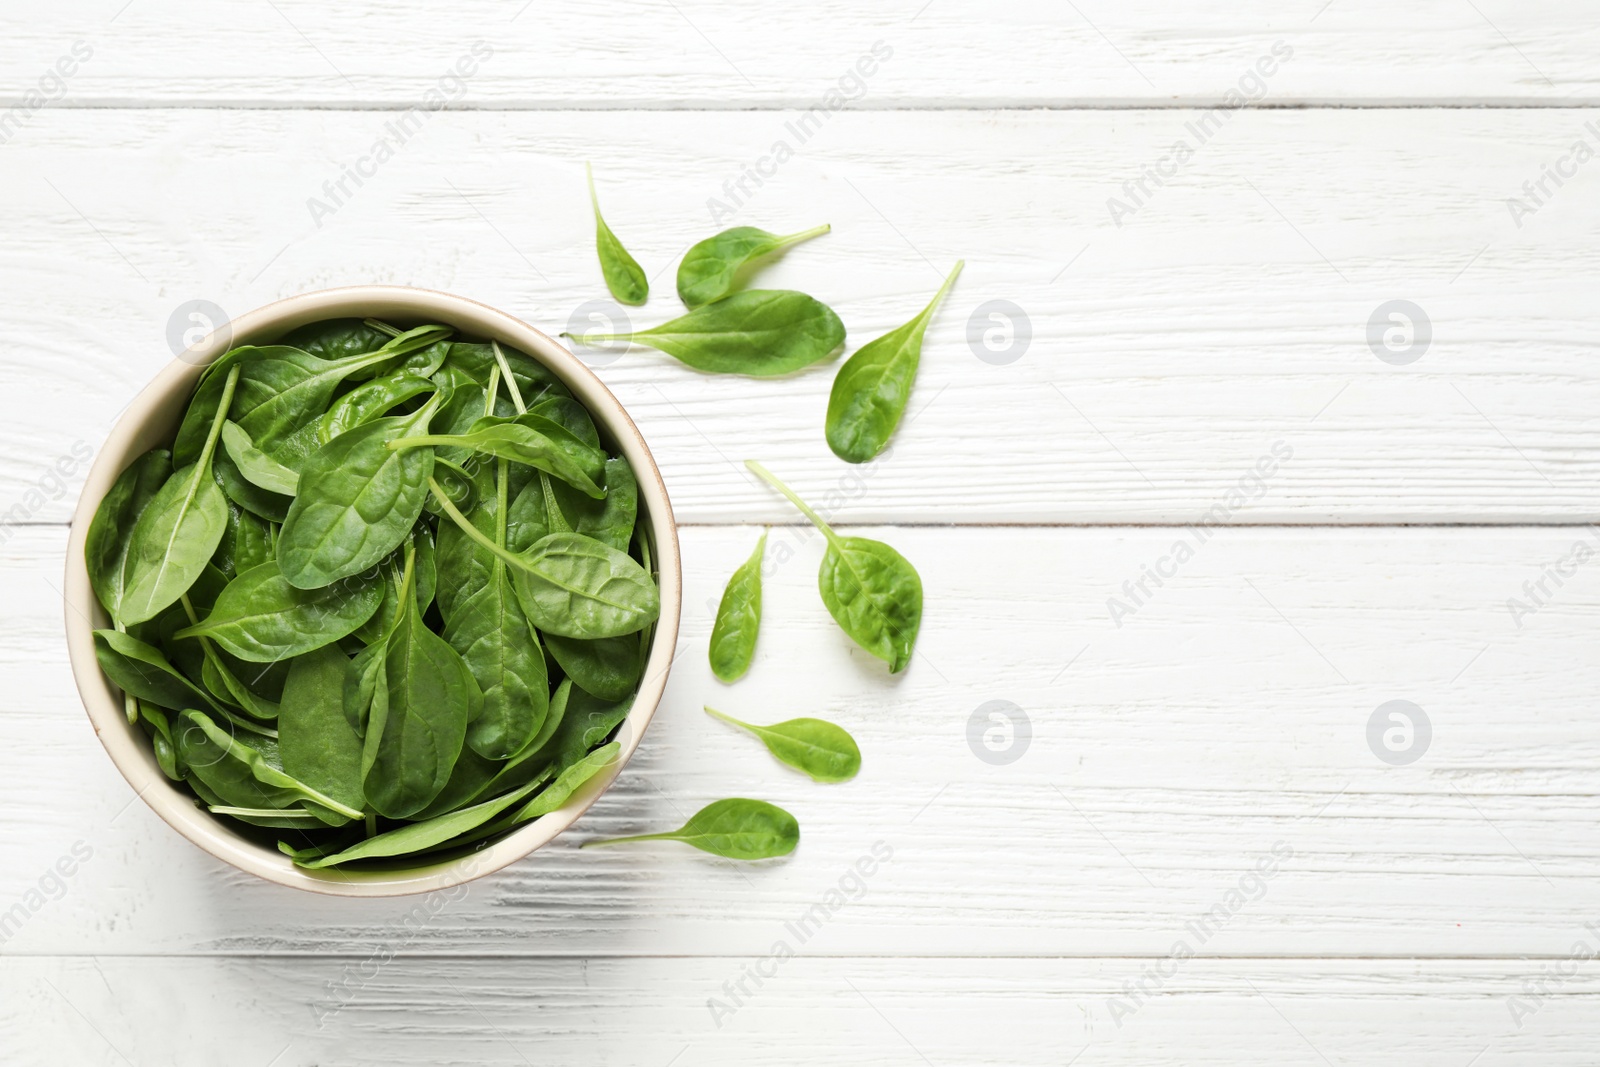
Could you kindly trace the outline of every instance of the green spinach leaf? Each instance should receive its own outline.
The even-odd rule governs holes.
[[[445,639],[459,652],[483,693],[483,710],[468,729],[467,742],[476,753],[488,759],[504,759],[521,750],[537,734],[548,712],[549,680],[544,655],[506,576],[503,563],[493,568],[487,583],[462,603],[444,632]]]
[[[528,413],[509,419],[490,415],[478,419],[465,435],[426,435],[396,439],[388,447],[399,451],[430,447],[458,447],[506,459],[544,470],[595,498],[603,497],[605,492],[595,481],[602,476],[606,459],[604,453],[583,443],[562,426],[540,415]]]
[[[648,280],[644,271],[616,237],[604,219],[599,206],[591,167],[585,164],[596,227],[596,243],[598,256],[605,281],[614,298],[624,304],[635,306],[644,304],[648,295]]]
[[[700,307],[679,318],[647,330],[617,334],[561,335],[589,345],[623,341],[658,349],[692,367],[705,372],[739,374],[754,377],[772,377],[791,373],[835,355],[845,344],[845,327],[832,309],[808,295],[792,291],[745,290]]]
[[[240,659],[255,663],[270,663],[294,657],[335,642],[353,632],[375,614],[383,598],[382,578],[356,576],[316,589],[299,589],[285,581],[276,561],[270,561],[240,575],[224,589],[206,620],[178,632],[176,637],[208,637]]]
[[[367,381],[340,397],[321,417],[318,423],[318,439],[324,444],[345,432],[382,416],[401,404],[423,394],[440,391],[434,380],[406,371]]]
[[[764,801],[740,798],[731,798],[714,802],[693,815],[684,826],[674,831],[584,842],[584,848],[630,842],[665,840],[680,841],[708,853],[737,860],[754,860],[784,856],[793,852],[799,841],[799,824],[792,815],[780,808]]]
[[[281,464],[255,447],[249,435],[235,422],[228,421],[223,424],[221,439],[228,455],[242,476],[253,484],[270,492],[291,497],[295,494],[298,480],[297,473]]]
[[[406,539],[420,515],[434,464],[431,449],[393,450],[387,445],[427,426],[438,397],[413,415],[375,420],[335,438],[312,456],[301,473],[299,490],[278,538],[278,559],[284,577],[297,588],[318,588],[363,572],[385,558]]]
[[[514,590],[530,622],[543,633],[576,638],[614,637],[638,631],[656,620],[660,611],[660,593],[654,581],[633,557],[576,532],[547,534],[524,553],[512,553],[483,534],[460,513],[434,481],[430,487],[441,506],[461,530],[508,565]]]
[[[545,647],[565,675],[584,691],[604,700],[617,701],[629,696],[637,689],[644,670],[644,651],[636,634],[588,640],[545,634]]]
[[[185,764],[222,797],[237,806],[253,808],[285,808],[296,802],[310,805],[309,810],[331,825],[362,818],[362,812],[310,787],[272,764],[262,750],[263,741],[254,746],[241,743],[200,711],[187,710],[181,713],[177,734],[180,754]],[[247,788],[252,780],[257,789]]]
[[[173,473],[169,451],[157,449],[143,454],[125,469],[102,500],[90,524],[85,543],[86,564],[91,585],[99,601],[113,619],[120,619],[125,586],[125,567],[132,535],[138,519]]]
[[[685,254],[679,266],[676,281],[678,294],[685,305],[692,309],[719,299],[734,291],[742,275],[758,261],[790,246],[829,232],[831,227],[825,224],[802,232],[781,236],[755,227],[743,226],[725,230],[692,246]]]
[[[913,320],[863,346],[842,365],[832,386],[826,417],[826,438],[832,451],[840,458],[853,463],[864,463],[882,453],[904,414],[919,365],[924,333],[935,311],[961,271],[963,263],[959,261],[930,303]]]
[[[373,702],[364,738],[363,777],[367,801],[379,814],[392,818],[406,818],[423,809],[445,786],[464,745],[467,724],[482,712],[482,692],[458,652],[424,625],[415,603],[413,565],[409,560],[401,593],[402,613],[387,643],[384,663],[387,703]]]
[[[910,663],[920,625],[923,602],[922,584],[915,568],[890,546],[867,538],[838,536],[810,507],[758,462],[747,461],[746,466],[788,498],[824,535],[828,543],[819,574],[819,587],[824,604],[843,631],[865,650],[889,664],[891,673],[900,672]]]
[[[360,809],[365,802],[361,771],[362,742],[342,713],[342,690],[350,659],[335,647],[330,645],[294,659],[283,690],[278,723],[283,771],[352,809]]]
[[[707,706],[704,710],[714,717],[754,734],[780,762],[799,770],[818,782],[835,783],[849,780],[859,772],[861,759],[859,749],[851,735],[836,725],[816,718],[798,718],[768,726],[759,726],[741,721]]]
[[[172,604],[195,582],[217,549],[228,523],[228,502],[210,474],[210,463],[238,374],[237,367],[228,374],[209,436],[196,463],[173,472],[139,515],[130,536],[124,570],[121,621],[125,626],[152,619]]]
[[[736,681],[747,672],[753,660],[760,624],[762,604],[762,563],[768,534],[764,530],[751,556],[734,571],[726,586],[717,611],[709,645],[709,660],[714,675],[726,684]]]

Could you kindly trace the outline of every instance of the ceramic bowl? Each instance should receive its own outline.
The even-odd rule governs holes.
[[[680,555],[672,509],[659,469],[632,419],[598,377],[565,347],[510,314],[457,295],[407,287],[361,286],[306,293],[250,312],[217,329],[173,361],[129,405],[103,445],[89,474],[72,523],[65,579],[66,633],[73,672],[91,723],[115,765],[136,792],[163,820],[199,847],[232,866],[281,885],[333,895],[367,897],[429,892],[462,884],[524,858],[568,828],[622,772],[661,701],[676,642],[681,604]],[[641,687],[630,713],[619,728],[620,758],[571,797],[564,806],[471,855],[403,872],[304,870],[274,848],[242,834],[198,806],[193,795],[163,775],[141,730],[127,721],[119,692],[98,669],[91,631],[110,625],[90,586],[83,554],[87,528],[101,500],[123,468],[144,451],[169,444],[202,368],[233,346],[273,342],[303,324],[342,317],[376,317],[402,327],[437,321],[454,327],[465,337],[498,341],[528,354],[554,372],[591,413],[606,444],[619,450],[631,463],[639,484],[639,521],[649,537],[660,580],[661,608]]]

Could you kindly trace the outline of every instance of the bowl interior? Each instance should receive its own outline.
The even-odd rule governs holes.
[[[283,885],[336,895],[385,896],[441,890],[492,872],[531,853],[571,825],[615,779],[636,748],[662,697],[676,644],[681,602],[679,551],[670,502],[657,465],[632,419],[591,370],[561,345],[511,315],[456,295],[404,287],[370,286],[305,293],[253,311],[216,330],[166,368],[128,407],[96,457],[74,516],[67,555],[66,630],[74,674],[92,724],[116,765],[139,795],[168,823],[204,850],[237,867]],[[619,759],[587,783],[562,807],[474,853],[406,871],[304,871],[271,846],[247,837],[199,807],[191,793],[164,777],[142,732],[125,718],[118,692],[98,669],[91,631],[111,625],[90,586],[83,554],[87,528],[101,499],[127,464],[147,450],[169,444],[203,367],[233,346],[272,342],[305,323],[342,317],[376,317],[404,328],[435,321],[454,327],[467,338],[499,341],[547,365],[589,410],[605,443],[628,458],[639,483],[639,517],[659,575],[661,608],[639,692],[615,739],[622,745]]]

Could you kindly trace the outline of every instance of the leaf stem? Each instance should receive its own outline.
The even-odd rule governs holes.
[[[409,599],[414,600],[413,588],[416,550],[414,538],[407,545],[404,569],[399,594],[400,598],[399,607],[399,613],[402,618],[408,610]]]
[[[498,558],[519,569],[527,569],[520,558],[485,535],[472,524],[449,499],[435,479],[430,477],[428,482],[430,490],[441,507],[468,536],[493,553]]]
[[[302,809],[262,809],[219,805],[207,807],[209,811],[215,814],[264,818],[275,818],[299,820],[315,820],[315,815]]]
[[[572,528],[561,510],[551,482],[547,474],[542,469],[539,473],[541,484],[541,490],[546,506],[546,521],[550,532],[571,532]]]
[[[939,304],[949,291],[964,268],[964,260],[958,260],[943,284],[923,311],[919,317],[925,319],[930,317]]]
[[[805,515],[825,536],[831,545],[837,546],[839,539],[829,525],[809,506],[773,474],[757,461],[747,460],[745,466],[781,493]]]
[[[660,840],[676,840],[680,838],[677,832],[661,833],[592,840],[586,842],[579,847],[584,848],[605,846],[628,842]]]
[[[567,332],[562,332],[559,336],[573,340],[581,344],[593,347],[597,347],[603,344],[620,341],[632,344],[633,332],[623,333],[594,333],[574,334]]]
[[[435,446],[461,446],[461,440],[466,435],[423,435],[415,437],[400,438],[387,442],[385,447],[391,451],[396,451],[418,447]]]
[[[704,710],[709,714],[714,717],[730,724],[750,731],[755,733],[757,728],[751,724],[744,722],[726,714],[716,710],[707,705],[703,705]]]
[[[500,368],[497,363],[491,370],[490,378],[486,388],[484,417],[493,416],[500,379]]]
[[[822,224],[822,225],[797,233],[784,236],[779,239],[778,247],[783,248],[831,232],[831,224]]]
[[[198,485],[199,478],[208,468],[223,426],[226,421],[240,372],[240,365],[236,364],[228,371],[218,409],[200,457],[197,462],[194,486]],[[194,487],[190,494],[192,499]]]
[[[386,334],[392,338],[400,336],[402,331],[396,327],[373,318],[367,318],[363,320],[363,324],[373,329]]]
[[[497,362],[509,391],[514,405],[519,415],[524,414],[526,409],[519,387],[511,370],[508,362],[497,341],[490,341]]]

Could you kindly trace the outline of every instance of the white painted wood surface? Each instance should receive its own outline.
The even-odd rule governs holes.
[[[1311,110],[1244,113],[1200,150],[1190,168],[1117,227],[1105,206],[1196,117],[1174,112],[925,112],[840,115],[749,201],[736,220],[786,230],[831,221],[834,233],[792,251],[762,283],[807,288],[838,308],[858,345],[920,309],[958,256],[969,265],[929,334],[911,419],[846,517],[863,522],[1191,522],[1214,505],[1281,439],[1294,455],[1229,522],[1588,521],[1599,515],[1600,456],[1588,432],[1600,399],[1593,278],[1600,238],[1599,172],[1582,171],[1518,229],[1503,202],[1565,144],[1600,122],[1600,110]],[[671,285],[678,255],[714,227],[705,202],[758,158],[790,120],[771,113],[483,113],[438,115],[319,228],[306,206],[393,118],[368,112],[52,111],[5,149],[16,164],[0,172],[9,245],[0,259],[0,306],[11,328],[0,363],[20,383],[0,432],[0,493],[17,500],[78,442],[96,447],[114,415],[167,358],[169,320],[197,298],[235,313],[304,289],[380,280],[471,293],[556,334],[603,291],[594,257],[581,160],[596,155],[608,217],[656,277],[657,298],[629,315],[641,327],[681,313]],[[614,358],[599,370],[642,425],[686,522],[784,521],[787,507],[731,462],[755,455],[783,474],[832,482],[846,474],[821,441],[830,369],[764,382],[700,375],[642,348]],[[1432,321],[1433,341],[1414,364],[1393,366],[1368,347],[1368,321],[1383,303],[1413,300]],[[1034,340],[1006,366],[980,360],[967,335],[1001,328],[979,310],[996,299],[1021,307]],[[64,521],[76,494],[41,502],[36,521]]]
[[[1585,6],[1554,0],[1421,0],[1403,6],[1374,0],[1263,0],[1177,5],[1148,0],[1002,0],[904,0],[878,5],[833,0],[787,5],[718,0],[622,0],[601,6],[571,0],[462,0],[444,20],[427,0],[328,5],[308,0],[65,0],[24,17],[9,17],[0,59],[6,95],[21,96],[77,40],[94,53],[68,80],[67,106],[293,106],[408,105],[421,100],[477,41],[494,53],[459,99],[468,107],[727,108],[811,106],[855,68],[859,56],[880,40],[893,53],[860,91],[847,81],[843,91],[867,107],[1216,105],[1281,41],[1294,52],[1288,66],[1268,79],[1264,100],[1285,104],[1485,104],[1600,103],[1600,29]]]
[[[1587,1064],[1595,1061],[1600,831],[1594,566],[1549,578],[1597,517],[1594,166],[1548,179],[1579,139],[1600,148],[1600,28],[1583,8],[1558,1],[1189,5],[910,0],[901,7],[708,3],[373,5],[281,0],[74,0],[0,18],[0,96],[19,100],[80,39],[91,50],[50,105],[0,124],[0,402],[0,904],[27,913],[0,945],[0,1062],[24,1064],[357,1063]],[[370,280],[451,289],[506,308],[553,333],[601,292],[580,173],[594,159],[609,218],[657,280],[641,325],[675,315],[670,268],[743,174],[880,39],[893,49],[854,99],[736,206],[732,221],[782,228],[834,224],[763,278],[816,292],[840,310],[857,344],[906,319],[959,256],[969,268],[930,332],[911,420],[879,463],[847,470],[820,440],[827,369],[775,383],[706,378],[642,350],[597,363],[657,451],[685,529],[686,635],[666,703],[630,772],[564,840],[450,901],[332,902],[259,885],[190,848],[136,801],[93,739],[70,681],[60,634],[64,526],[88,460],[119,410],[166,359],[173,314],[198,299],[237,313],[291,292]],[[712,600],[763,524],[795,517],[735,465],[758,456],[842,521],[897,544],[923,571],[929,606],[916,664],[897,680],[850,647],[816,602],[816,540],[787,524],[757,668],[735,688],[715,683],[703,662]],[[580,854],[588,836],[668,825],[710,798],[765,795],[799,814],[806,836],[790,861],[739,866],[667,845]],[[821,713],[853,729],[868,759],[855,783],[814,787],[699,710],[705,702],[760,720]],[[479,39],[491,48],[461,93],[319,223],[308,208]],[[1368,717],[1397,698],[1424,708],[1434,736],[1415,764],[1388,767],[1368,748]],[[1432,321],[1432,343],[1413,364],[1385,363],[1368,343],[1368,320],[1389,300],[1412,300]],[[979,759],[967,723],[991,699],[1015,702],[1033,728],[1026,754],[1006,766]],[[991,299],[1023,308],[1033,340],[1014,363],[986,362],[968,342],[969,320]],[[1191,128],[1280,40],[1294,51],[1203,145]],[[1158,588],[1137,583],[1220,501],[1223,525]],[[1128,191],[1183,138],[1194,150],[1171,177]],[[878,841],[893,854],[857,886],[849,873]],[[1291,454],[1256,486],[1245,476],[1279,441]],[[749,998],[722,988],[757,967],[774,971]],[[790,925],[820,903],[831,913],[802,943]]]

